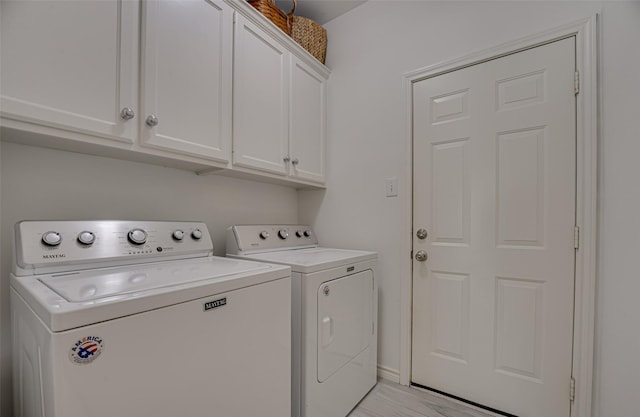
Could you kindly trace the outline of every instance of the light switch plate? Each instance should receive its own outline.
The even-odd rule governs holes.
[[[388,178],[385,180],[386,186],[386,196],[389,197],[397,197],[398,193],[398,181],[396,177],[392,177],[394,178]]]

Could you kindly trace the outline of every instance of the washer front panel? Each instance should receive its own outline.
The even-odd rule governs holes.
[[[317,290],[317,349],[318,353],[317,368],[317,378],[320,383],[324,382],[364,351],[372,343],[376,343],[371,339],[374,332],[373,309],[374,292],[373,274],[372,270],[365,270],[353,275],[322,283]]]

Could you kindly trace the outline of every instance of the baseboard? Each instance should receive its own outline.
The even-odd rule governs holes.
[[[393,369],[380,365],[378,365],[377,369],[377,373],[378,377],[395,383],[399,383],[400,379],[399,372],[398,370]]]

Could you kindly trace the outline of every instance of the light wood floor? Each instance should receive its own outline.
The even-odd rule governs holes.
[[[469,407],[458,402],[430,392],[411,387],[407,387],[384,380],[379,380],[377,385],[371,391],[347,417],[493,417],[495,415]]]

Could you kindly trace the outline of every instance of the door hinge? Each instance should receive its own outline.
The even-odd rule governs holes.
[[[575,379],[572,377],[571,376],[570,383],[570,400],[572,403],[575,399]]]
[[[579,249],[580,241],[580,228],[579,226],[575,226],[574,229],[574,247],[575,249]]]
[[[575,95],[579,94],[580,90],[580,76],[578,71],[575,71],[574,76],[574,93]]]

